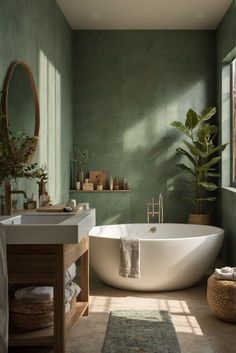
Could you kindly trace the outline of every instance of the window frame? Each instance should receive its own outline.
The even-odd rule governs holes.
[[[235,58],[231,61],[230,66],[230,117],[231,117],[230,121],[231,131],[230,138],[231,142],[230,161],[231,161],[230,166],[231,164],[230,173],[230,182],[231,186],[236,188],[236,58]],[[234,91],[235,93],[235,98],[234,95]],[[235,149],[235,154],[234,152]]]

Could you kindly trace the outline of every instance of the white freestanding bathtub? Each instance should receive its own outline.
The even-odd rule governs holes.
[[[93,269],[100,279],[105,283],[114,287],[128,290],[143,291],[163,291],[174,290],[189,287],[197,283],[206,273],[213,263],[221,247],[224,235],[224,230],[216,227],[210,226],[186,224],[163,224],[129,224],[98,226],[93,228],[90,232],[90,262]],[[141,278],[135,279],[122,277],[119,275],[120,253],[120,237],[131,237],[140,238],[141,268]]]

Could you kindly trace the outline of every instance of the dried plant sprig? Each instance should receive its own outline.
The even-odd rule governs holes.
[[[74,153],[74,160],[77,164],[79,168],[79,170],[82,170],[83,166],[84,165],[85,165],[88,160],[89,156],[89,153],[87,149],[81,150],[76,147],[75,146]]]

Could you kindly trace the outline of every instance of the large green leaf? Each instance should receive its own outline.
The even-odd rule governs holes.
[[[200,182],[197,184],[199,185],[210,191],[213,191],[217,189],[218,187],[215,183],[204,181]]]
[[[213,148],[208,151],[207,157],[208,157],[215,153],[216,152],[223,152],[228,144],[228,143],[224,144],[223,144]]]
[[[217,164],[221,159],[220,155],[219,157],[215,157],[213,158],[209,161],[196,169],[198,169],[198,171],[208,171],[211,166]]]
[[[177,152],[182,154],[188,158],[195,167],[196,165],[196,163],[192,155],[188,152],[182,148],[177,148],[176,150]]]
[[[190,137],[190,134],[188,130],[182,123],[178,121],[175,121],[169,124],[179,130],[185,134],[189,137]]]
[[[196,185],[195,181],[185,180],[183,181],[187,184],[194,185],[195,186]],[[194,174],[194,176],[195,176],[195,175]]]
[[[217,198],[215,197],[208,197],[204,198],[197,198],[196,201],[210,201],[211,202],[217,200]]]
[[[183,171],[191,174],[195,176],[195,174],[193,170],[189,167],[187,166],[183,163],[179,163],[175,165],[177,166],[177,167]]]
[[[204,175],[211,177],[220,177],[221,174],[220,173],[212,172],[208,172]]]
[[[197,136],[200,142],[200,143],[204,143],[206,142],[206,138],[209,136],[210,132],[210,126],[209,124],[205,124],[203,127],[199,128],[198,133],[197,131]]]
[[[212,116],[216,114],[216,107],[209,107],[205,109],[201,115],[200,119],[202,120],[200,121],[205,121],[209,120]]]
[[[204,153],[198,148],[194,145],[185,140],[183,140],[184,143],[189,149],[192,154],[203,158],[205,157]]]
[[[213,134],[217,134],[218,132],[218,127],[215,125],[210,125],[210,133]]]
[[[186,116],[185,126],[187,129],[191,129],[191,130],[195,128],[197,125],[199,121],[199,119],[197,113],[191,109],[189,109]]]

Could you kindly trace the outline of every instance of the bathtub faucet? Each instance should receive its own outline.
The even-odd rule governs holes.
[[[153,219],[155,216],[155,214],[158,218],[158,223],[163,223],[163,196],[161,192],[159,195],[159,196],[155,202],[155,200],[154,196],[151,201],[146,203],[147,209],[147,223],[150,223],[150,217]]]

